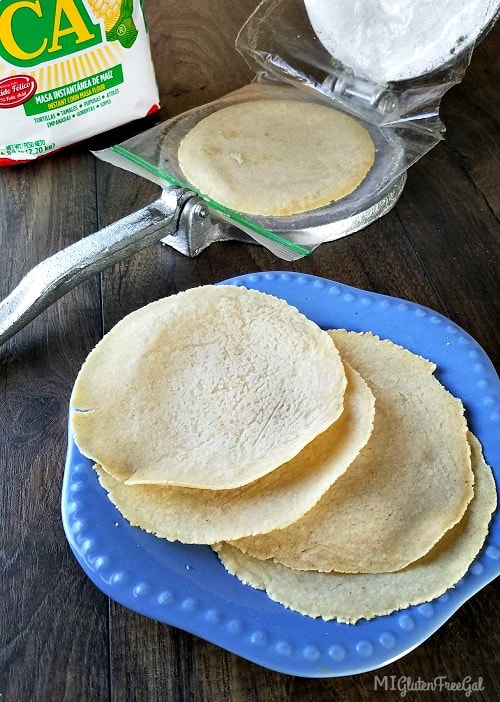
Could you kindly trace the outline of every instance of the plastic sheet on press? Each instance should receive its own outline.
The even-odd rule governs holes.
[[[442,138],[443,127],[439,119],[439,103],[445,92],[462,79],[475,45],[492,25],[499,12],[500,3],[496,0],[402,0],[396,3],[383,0],[263,0],[243,26],[236,41],[236,47],[256,72],[319,93],[350,113],[374,124],[393,127],[404,141],[409,165],[424,154]]]
[[[164,187],[179,187],[194,192],[203,198],[212,212],[223,221],[229,221],[282,259],[295,260],[306,255],[319,244],[337,237],[331,235],[332,225],[343,222],[376,204],[395,180],[405,170],[404,151],[401,141],[392,129],[377,126],[360,120],[370,133],[376,148],[375,163],[361,184],[349,195],[317,209],[288,216],[257,216],[231,210],[207,196],[186,180],[178,161],[178,148],[183,137],[201,120],[216,111],[233,104],[255,100],[280,99],[326,103],[321,95],[308,93],[295,86],[259,80],[219,99],[181,114],[111,148],[94,152],[97,157],[142,176]]]
[[[214,219],[231,223],[281,258],[291,261],[306,255],[318,245],[361,229],[393,206],[402,189],[408,168],[429,151],[443,136],[444,129],[439,117],[440,100],[447,90],[462,79],[475,44],[492,24],[498,13],[499,2],[488,0],[401,0],[397,3],[373,0],[263,0],[241,29],[235,45],[255,72],[254,82],[237,91],[168,120],[117,146],[95,153],[98,157],[149,179],[164,187],[184,188],[203,197]],[[231,210],[200,191],[187,181],[178,163],[178,148],[183,137],[201,120],[216,111],[239,102],[278,99],[319,102],[354,116],[369,132],[375,146],[375,160],[369,173],[353,192],[326,206],[289,216],[257,216]]]
[[[141,176],[165,188],[181,188],[194,193],[203,198],[214,218],[236,227],[283,260],[293,261],[308,255],[313,247],[301,243],[288,235],[288,229],[297,222],[297,216],[287,217],[259,217],[235,211],[209,197],[187,181],[178,163],[178,148],[181,140],[200,120],[217,110],[237,102],[279,96],[274,89],[271,94],[265,86],[249,85],[220,99],[193,109],[157,125],[121,143],[106,149],[92,152],[100,159]],[[285,87],[280,89],[288,96],[298,91]]]

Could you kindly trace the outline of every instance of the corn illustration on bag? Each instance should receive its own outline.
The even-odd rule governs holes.
[[[10,165],[31,160],[125,123],[145,116],[160,108],[142,0],[0,0],[0,165]]]

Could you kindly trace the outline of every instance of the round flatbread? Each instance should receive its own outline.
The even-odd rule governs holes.
[[[487,534],[489,521],[497,502],[495,485],[491,470],[485,463],[478,440],[470,434],[475,481],[475,493],[463,519],[440,540],[426,556],[397,573],[373,574],[347,574],[308,572],[293,570],[270,560],[263,561],[251,557],[229,544],[219,544],[215,548],[226,569],[245,583],[256,588],[266,590],[270,598],[292,609],[312,617],[320,617],[326,620],[335,619],[341,622],[353,623],[361,619],[368,619],[435,599],[456,584],[463,576],[481,548]]]
[[[435,365],[401,347],[372,335],[332,330],[331,335],[343,358],[361,374],[374,393],[376,408],[373,432],[367,444],[346,472],[305,516],[287,528],[235,542],[240,549],[259,558],[271,558],[292,568],[307,570],[375,573],[397,571],[424,555],[462,517],[473,494],[473,476],[462,404],[445,389],[433,375]]]
[[[213,489],[234,488],[252,482],[293,458],[300,450],[335,421],[342,412],[346,380],[343,364],[330,336],[281,299],[239,286],[203,286],[155,302],[123,318],[90,353],[79,374],[71,397],[71,424],[76,442],[83,454],[105,467],[107,473],[129,484],[154,483]]]
[[[320,497],[347,468],[367,441],[372,430],[374,414],[374,398],[369,388],[355,370],[345,367],[348,383],[345,395],[344,410],[339,419],[310,443],[291,461],[249,485],[231,490],[205,490],[172,486],[144,485],[127,485],[110,476],[101,467],[96,466],[100,482],[107,491],[112,502],[131,524],[161,537],[186,543],[210,544],[216,542],[265,532],[286,526],[300,517],[315,504]]]
[[[329,204],[347,195],[357,188],[369,171],[374,161],[375,148],[370,134],[357,120],[326,105],[313,102],[282,99],[254,99],[224,107],[201,120],[180,142],[178,153],[179,166],[187,180],[202,193],[232,209],[253,215],[285,216],[312,210]]]

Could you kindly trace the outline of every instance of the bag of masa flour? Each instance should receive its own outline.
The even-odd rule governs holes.
[[[142,0],[0,0],[0,165],[10,165],[35,159],[50,152],[159,110],[158,94],[151,57]]]

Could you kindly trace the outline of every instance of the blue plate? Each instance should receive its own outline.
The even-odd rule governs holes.
[[[130,526],[108,499],[99,484],[91,462],[80,454],[70,433],[62,496],[62,512],[65,531],[75,556],[91,580],[110,598],[138,613],[195,634],[245,658],[276,671],[307,677],[334,677],[370,671],[399,658],[426,640],[466,601],[500,573],[500,518],[498,512],[493,517],[485,545],[459,584],[434,601],[353,625],[326,622],[297,614],[270,600],[265,593],[243,585],[225,570],[209,547],[170,543]],[[464,403],[470,427],[482,443],[486,459],[493,468],[498,483],[500,476],[500,382],[490,361],[474,340],[448,319],[424,307],[406,301],[364,291],[308,275],[275,272],[246,275],[224,282],[256,289],[282,297],[324,328],[338,327],[356,331],[369,330],[437,363],[439,380]]]

